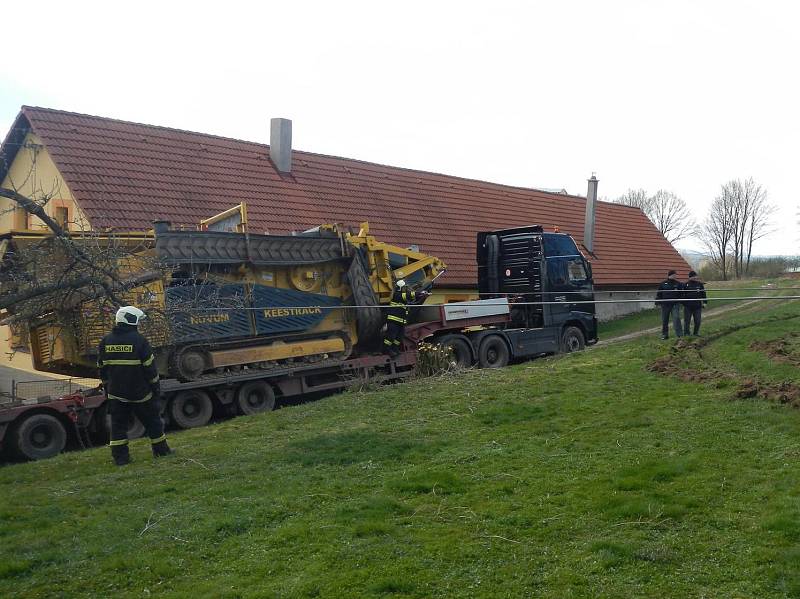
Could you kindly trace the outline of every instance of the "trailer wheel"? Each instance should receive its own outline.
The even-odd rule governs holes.
[[[481,368],[500,368],[504,367],[508,364],[510,356],[509,349],[504,339],[498,335],[489,335],[483,339],[480,345],[478,354],[478,363]]]
[[[464,336],[448,335],[441,338],[437,342],[441,347],[449,349],[452,353],[452,363],[459,368],[470,368],[474,363],[471,344]]]
[[[574,327],[567,327],[564,332],[561,342],[561,353],[569,353],[583,350],[585,347],[585,340],[582,332],[579,328],[572,326]]]
[[[172,422],[180,428],[187,429],[203,426],[208,423],[211,418],[213,411],[213,404],[208,394],[201,390],[189,390],[180,392],[171,400],[169,407],[169,414]]]
[[[236,398],[236,403],[241,414],[246,415],[250,415],[273,410],[275,406],[275,395],[274,391],[270,385],[264,381],[252,381],[243,384],[238,390]]]
[[[56,455],[62,451],[66,445],[67,433],[63,423],[57,418],[48,414],[39,413],[29,416],[16,425],[12,438],[13,448],[20,457],[30,460],[36,460],[48,458]]]

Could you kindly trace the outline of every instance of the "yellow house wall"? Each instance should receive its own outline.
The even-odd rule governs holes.
[[[69,225],[70,230],[89,230],[88,220],[77,205],[71,192],[62,177],[47,150],[36,135],[29,133],[26,137],[23,145],[18,152],[2,182],[2,187],[14,190],[34,200],[51,197],[45,206],[45,212],[51,216],[55,216],[55,209],[59,207],[67,208]],[[0,233],[5,233],[13,229],[28,228],[34,230],[39,230],[47,228],[40,219],[31,215],[23,214],[12,200],[0,197]],[[31,372],[35,372],[29,353],[20,351],[12,354],[10,341],[11,333],[8,327],[4,326],[0,328],[0,364],[10,366]],[[37,378],[41,373],[37,373],[30,378]]]
[[[431,294],[426,300],[425,304],[445,304],[460,301],[472,301],[480,299],[477,289],[461,289],[439,288],[434,287]]]
[[[62,177],[48,152],[37,136],[29,132],[22,146],[18,152],[2,182],[2,187],[13,190],[34,200],[40,200],[45,197],[51,197],[45,206],[46,213],[51,217],[55,215],[56,208],[62,207],[68,210],[69,229],[74,230],[89,230],[88,220],[77,205],[71,192]],[[19,228],[20,212],[15,210],[16,204],[7,198],[0,198],[0,233]],[[37,230],[47,228],[38,217],[27,215],[27,228]]]

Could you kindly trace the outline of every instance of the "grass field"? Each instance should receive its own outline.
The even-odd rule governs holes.
[[[652,336],[559,358],[548,358],[495,371],[477,371],[340,396],[171,436],[180,455],[153,463],[145,440],[133,443],[134,465],[115,470],[105,449],[66,454],[44,462],[0,467],[0,596],[330,597],[800,597],[800,411],[792,408],[800,358],[800,302],[730,313],[709,325],[704,342],[665,343]]]

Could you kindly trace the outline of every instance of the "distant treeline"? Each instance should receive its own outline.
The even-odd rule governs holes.
[[[745,275],[740,275],[740,278],[772,278],[779,277],[788,273],[800,271],[800,256],[772,256],[768,257],[752,258]],[[723,280],[737,278],[731,267],[727,272],[723,273],[719,265],[707,260],[698,271],[701,278],[705,280]]]

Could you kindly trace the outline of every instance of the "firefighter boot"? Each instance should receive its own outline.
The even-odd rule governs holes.
[[[116,466],[123,466],[129,464],[131,460],[130,457],[128,445],[124,444],[125,445],[116,445],[111,447],[112,457]]]
[[[163,440],[156,443],[152,444],[152,453],[155,458],[167,456],[175,454],[175,451],[169,447],[166,440]]]

